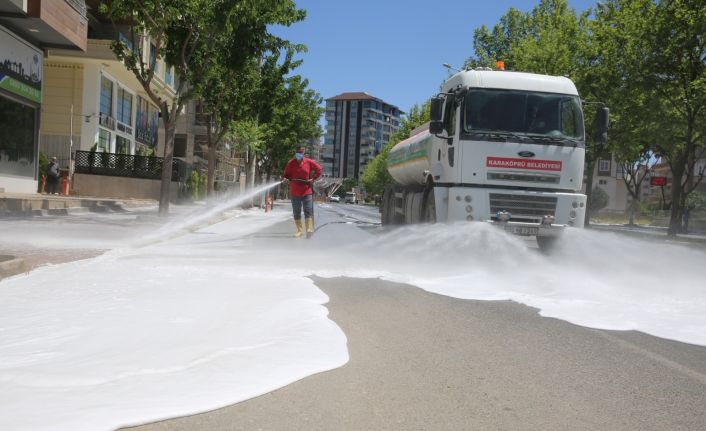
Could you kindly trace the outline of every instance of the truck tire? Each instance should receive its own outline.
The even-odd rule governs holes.
[[[434,188],[428,188],[424,196],[423,205],[422,222],[427,223],[436,223],[436,212],[435,203]]]
[[[395,208],[396,199],[395,196],[395,188],[392,186],[387,186],[384,191],[381,204],[382,209],[381,214],[381,221],[383,225],[395,225],[404,224],[404,216],[396,213]]]

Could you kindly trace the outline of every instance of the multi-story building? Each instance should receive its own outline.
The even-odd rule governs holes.
[[[608,203],[604,210],[610,212],[622,212],[626,209],[629,198],[629,194],[627,188],[623,179],[624,173],[622,168],[611,155],[609,155],[598,160],[594,166],[593,188],[599,187],[607,193],[608,197]]]
[[[41,120],[42,124],[41,147],[45,153],[57,156],[61,165],[68,164],[69,154],[78,150],[125,154],[135,154],[156,151],[159,156],[163,153],[163,140],[159,139],[160,128],[159,109],[151,100],[132,72],[127,69],[111,50],[111,42],[121,40],[134,49],[138,48],[132,41],[130,29],[127,25],[116,27],[99,12],[99,0],[88,0],[87,4],[88,34],[87,48],[84,52],[55,48],[48,49],[44,58],[45,81],[44,85],[45,97]],[[152,90],[169,101],[175,97],[175,80],[173,68],[160,59],[154,59],[155,46],[147,36],[135,39],[148,64],[154,61],[155,73]]]
[[[39,144],[45,130],[44,122],[40,120],[40,115],[48,106],[47,74],[43,59],[50,49],[60,49],[73,53],[85,51],[87,47],[87,23],[86,6],[84,0],[5,0],[0,2],[0,191],[15,193],[36,193],[38,186]],[[64,112],[68,112],[69,106],[63,106]]]
[[[208,161],[208,140],[207,129],[209,121],[209,114],[205,111],[204,106],[199,100],[190,100],[185,107],[184,114],[178,118],[175,138],[174,157],[182,160],[186,163],[187,171],[191,168],[205,175],[207,171]],[[218,188],[232,187],[234,183],[239,181],[240,174],[244,171],[244,159],[241,153],[237,151],[232,142],[224,139],[218,144],[216,155],[215,180]]]
[[[349,92],[327,99],[325,116],[327,124],[327,131],[324,139],[323,160],[324,173],[333,177],[352,178],[359,178],[368,162],[374,158],[389,141],[392,134],[400,128],[400,117],[402,113],[398,108],[364,92]]]

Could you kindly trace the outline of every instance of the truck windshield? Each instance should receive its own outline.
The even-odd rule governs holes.
[[[513,90],[485,89],[470,89],[465,96],[465,115],[464,128],[467,133],[508,133],[512,135],[523,135],[531,138],[564,139],[583,141],[584,137],[583,119],[580,100],[577,96],[571,95]]]

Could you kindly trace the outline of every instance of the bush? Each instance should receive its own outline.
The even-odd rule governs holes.
[[[589,213],[592,215],[603,209],[608,205],[609,199],[607,192],[600,187],[594,187],[591,194],[590,199],[589,208]]]
[[[199,195],[199,175],[197,171],[196,170],[192,170],[189,177],[188,185],[187,185],[191,192],[191,197],[194,199],[198,199]]]
[[[49,164],[49,160],[46,154],[40,151],[38,159],[38,187],[37,191],[41,193],[42,182],[42,178],[45,174],[48,164]]]
[[[702,192],[693,192],[688,195],[687,201],[687,207],[691,210],[706,210],[706,193]]]

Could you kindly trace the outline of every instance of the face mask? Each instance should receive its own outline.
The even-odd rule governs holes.
[[[296,160],[302,160],[304,158],[304,154],[302,153],[297,152],[296,154],[295,152],[295,156]]]

